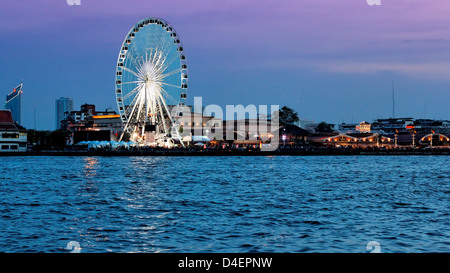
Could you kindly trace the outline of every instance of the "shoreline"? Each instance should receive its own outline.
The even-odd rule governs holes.
[[[367,151],[361,150],[319,150],[307,151],[303,150],[265,151],[243,151],[221,150],[217,151],[211,150],[155,150],[151,151],[147,150],[123,151],[109,151],[105,150],[95,151],[88,151],[84,150],[80,151],[51,150],[31,152],[14,152],[0,153],[0,157],[19,156],[120,156],[203,156],[350,156],[358,155],[365,156],[369,155],[388,156],[411,155],[450,155],[450,149],[417,150],[381,150],[383,151],[371,150]]]

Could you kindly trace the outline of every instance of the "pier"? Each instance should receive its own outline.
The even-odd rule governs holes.
[[[408,148],[404,147],[400,148],[380,149],[374,148],[366,149],[344,148],[314,147],[300,148],[282,147],[274,151],[262,151],[258,149],[216,149],[212,148],[200,149],[178,148],[171,149],[159,148],[149,148],[125,150],[94,149],[88,150],[48,150],[8,153],[0,153],[0,156],[329,156],[352,155],[368,155],[372,156],[376,155],[383,156],[426,155],[450,155],[450,148]]]

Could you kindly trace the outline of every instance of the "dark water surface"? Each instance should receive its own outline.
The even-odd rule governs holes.
[[[0,172],[0,252],[70,252],[65,248],[70,241],[79,242],[83,252],[331,252],[368,252],[365,247],[370,240],[380,242],[382,252],[450,252],[450,167],[450,156],[338,156],[218,157],[3,157]]]

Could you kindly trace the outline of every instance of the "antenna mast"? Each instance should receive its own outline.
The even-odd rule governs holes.
[[[394,81],[392,83],[392,117],[395,118],[395,96]]]

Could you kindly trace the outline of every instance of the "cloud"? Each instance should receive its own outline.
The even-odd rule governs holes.
[[[311,67],[319,71],[338,73],[365,74],[372,74],[384,72],[391,72],[417,78],[448,80],[450,80],[450,62],[419,63],[407,63],[373,62],[362,62],[339,60],[341,61],[326,61],[310,65]]]

